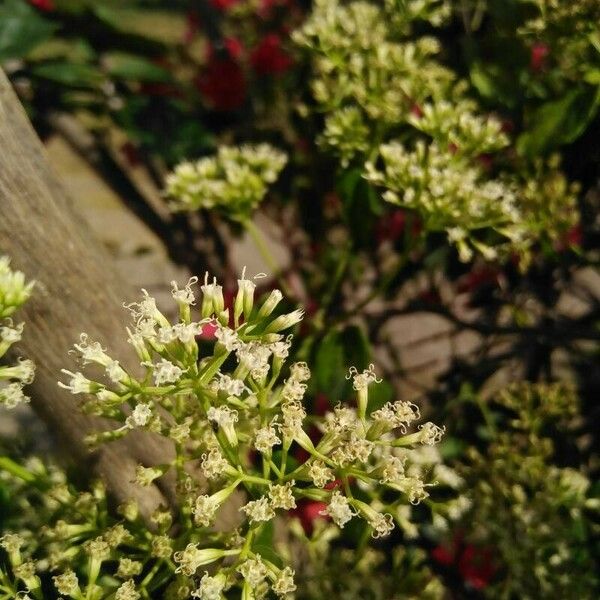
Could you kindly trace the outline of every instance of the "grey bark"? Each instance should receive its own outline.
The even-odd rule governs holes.
[[[19,353],[35,361],[37,368],[35,382],[28,388],[33,408],[46,423],[60,445],[67,450],[71,458],[85,465],[90,464],[118,501],[135,497],[145,515],[172,496],[169,486],[142,488],[132,483],[135,466],[139,463],[147,465],[167,462],[172,454],[172,448],[163,438],[140,432],[132,433],[122,440],[109,444],[90,454],[82,439],[91,431],[106,428],[106,422],[84,415],[78,410],[75,398],[57,386],[61,368],[77,370],[68,352],[82,331],[109,349],[109,354],[125,365],[137,364],[136,355],[124,336],[125,312],[121,304],[133,296],[128,284],[120,279],[110,257],[90,231],[50,167],[43,148],[4,73],[0,69],[0,253],[11,257],[13,266],[37,282],[33,295],[17,314],[26,324],[23,340],[18,348]]]

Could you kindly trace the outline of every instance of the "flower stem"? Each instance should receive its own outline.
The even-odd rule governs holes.
[[[261,232],[252,221],[249,219],[243,222],[244,227],[252,239],[261,256],[270,270],[276,278],[284,294],[289,298],[294,297],[289,287],[282,277],[282,268],[272,254]]]

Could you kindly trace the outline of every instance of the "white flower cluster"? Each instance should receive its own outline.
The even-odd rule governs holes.
[[[185,162],[177,166],[173,173],[169,174],[166,181],[166,193],[172,200],[172,207],[177,210],[190,210],[219,208],[224,209],[229,217],[236,219],[246,219],[265,197],[268,184],[274,183],[287,161],[286,155],[267,144],[253,145],[243,145],[239,147],[220,146],[216,156],[202,158],[195,163]]]
[[[437,443],[444,430],[430,423],[408,433],[420,414],[415,404],[397,401],[373,411],[369,404],[369,387],[379,382],[373,365],[362,371],[352,368],[348,374],[357,396],[357,408],[340,404],[322,418],[308,417],[304,402],[312,373],[304,361],[285,365],[293,340],[281,332],[300,322],[303,311],[281,312],[282,294],[275,289],[260,304],[255,302],[256,284],[242,273],[232,305],[226,307],[221,286],[205,277],[196,320],[192,309],[196,303],[193,278],[182,290],[173,285],[173,297],[179,306],[179,321],[171,325],[146,292],[140,302],[128,306],[134,320],[128,335],[145,373],[138,377],[111,358],[100,344],[89,340],[85,333],[74,347],[82,362],[100,367],[106,376],[103,383],[66,370],[71,380],[62,386],[77,394],[85,394],[95,413],[121,422],[121,427],[96,435],[95,442],[120,438],[133,428],[143,428],[170,438],[175,444],[176,456],[171,463],[137,467],[136,482],[147,487],[171,471],[175,475],[184,526],[200,533],[173,556],[179,573],[192,578],[201,566],[218,561],[218,569],[202,577],[191,597],[219,598],[223,591],[236,584],[258,596],[270,590],[282,597],[296,589],[290,567],[281,569],[253,549],[252,540],[266,523],[297,508],[299,502],[307,498],[327,503],[323,514],[340,527],[358,515],[371,527],[374,538],[386,535],[393,529],[398,506],[428,497],[426,477],[406,471],[404,451]],[[221,509],[235,493],[244,492],[246,499],[239,510],[244,519],[236,533],[221,531]],[[214,342],[200,346],[195,339],[207,322],[214,325]],[[155,555],[172,554],[171,543],[152,544]],[[302,449],[309,457],[298,465],[288,458]],[[201,486],[189,477],[194,467],[204,476]],[[156,515],[156,522],[170,527],[171,514]],[[398,492],[392,500],[381,500],[384,488]],[[353,495],[357,485],[361,491],[360,500]],[[166,334],[190,330],[191,335]],[[131,593],[125,582],[123,594]]]
[[[516,177],[514,172],[491,177],[488,172],[492,155],[508,145],[509,141],[498,118],[485,114],[467,94],[469,85],[435,59],[441,45],[436,38],[416,36],[417,21],[428,21],[437,26],[450,14],[451,2],[428,0],[372,2],[364,1],[321,0],[314,3],[312,14],[294,35],[296,42],[310,51],[313,61],[312,90],[317,112],[324,115],[324,129],[319,143],[338,155],[342,167],[347,168],[352,161],[368,181],[383,188],[384,200],[416,212],[426,232],[445,232],[450,243],[455,246],[462,261],[470,261],[477,252],[488,260],[517,253],[522,265],[526,265],[531,245],[543,238],[561,239],[574,217],[572,196],[558,177],[539,172]]]
[[[21,340],[24,327],[23,323],[15,324],[10,316],[29,298],[34,285],[33,281],[26,284],[23,272],[11,270],[8,257],[0,257],[0,359],[4,356],[12,345]],[[24,394],[23,390],[24,386],[32,382],[34,377],[35,365],[30,359],[19,359],[17,364],[9,366],[0,366],[0,405],[10,409],[29,401],[29,397]]]
[[[386,201],[414,210],[420,215],[425,228],[429,231],[446,231],[450,242],[456,244],[462,260],[471,260],[473,252],[473,246],[488,258],[495,258],[494,248],[477,241],[470,231],[493,227],[509,236],[515,236],[514,231],[520,221],[520,213],[517,208],[517,194],[514,186],[500,180],[484,179],[481,169],[473,165],[462,155],[453,152],[450,147],[444,149],[435,141],[428,144],[418,140],[413,150],[408,150],[404,144],[394,142],[380,146],[380,154],[383,161],[383,169],[379,170],[371,163],[366,164],[366,177],[370,181],[387,189],[383,196]]]
[[[412,21],[432,18],[431,10],[437,2],[387,2],[385,7],[365,1],[343,3],[336,0],[315,1],[312,13],[300,30],[294,33],[294,41],[311,50],[313,55],[314,75],[312,90],[320,112],[325,112],[325,129],[320,142],[338,153],[344,166],[354,159],[364,159],[381,139],[381,134],[390,127],[405,123],[414,106],[433,96],[443,96],[453,82],[453,74],[430,58],[439,51],[439,43],[431,38],[402,39],[410,31]]]

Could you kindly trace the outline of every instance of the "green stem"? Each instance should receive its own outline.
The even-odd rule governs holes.
[[[249,234],[258,250],[268,267],[276,277],[281,288],[286,297],[292,298],[293,294],[287,284],[283,279],[281,275],[282,271],[281,267],[269,249],[267,244],[263,237],[262,233],[250,219],[243,222],[243,224]]]
[[[154,576],[158,571],[159,570],[162,563],[162,560],[158,560],[139,585],[140,588],[145,589],[146,586],[150,583]]]
[[[9,458],[5,456],[0,456],[0,468],[6,471],[28,483],[32,483],[36,480],[36,476],[20,465]]]

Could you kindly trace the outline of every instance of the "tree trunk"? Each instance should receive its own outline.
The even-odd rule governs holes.
[[[61,368],[74,369],[73,360],[67,353],[82,331],[109,348],[109,353],[125,365],[137,363],[136,355],[124,335],[125,312],[121,304],[133,296],[127,283],[120,279],[110,257],[97,241],[68,198],[63,187],[50,168],[43,149],[4,73],[0,69],[0,254],[7,254],[15,267],[37,282],[33,295],[17,315],[26,322],[23,339],[18,348],[20,354],[34,360],[37,367],[35,380],[29,388],[33,407],[46,423],[60,445],[68,451],[70,456],[83,464],[91,460],[94,469],[104,480],[117,501],[134,498],[139,501],[142,512],[147,515],[154,507],[172,497],[169,487],[141,488],[132,483],[135,466],[139,463],[150,465],[169,460],[173,448],[162,438],[137,431],[118,442],[111,443],[90,454],[82,440],[92,430],[108,428],[106,422],[82,414],[77,408],[74,397],[57,385]]]

